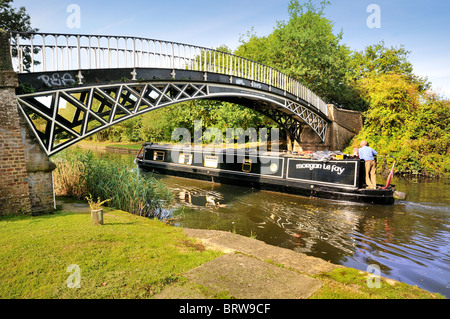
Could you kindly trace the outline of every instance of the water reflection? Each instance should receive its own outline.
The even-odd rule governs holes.
[[[401,201],[391,206],[376,206],[344,202],[340,202],[268,192],[164,176],[158,176],[161,180],[177,194],[181,207],[173,211],[173,216],[182,216],[176,225],[183,227],[225,230],[248,236],[253,235],[267,243],[290,249],[327,260],[334,263],[365,270],[368,265],[375,264],[380,265],[383,275],[449,296],[449,266],[450,256],[448,248],[449,206],[443,203]]]
[[[172,192],[173,191],[177,198],[179,203],[189,207],[196,208],[202,208],[206,207],[217,208],[226,207],[226,204],[221,204],[221,199],[223,202],[223,198],[221,194],[217,192],[205,192],[201,189],[195,190],[197,189],[190,189],[188,190],[183,187],[179,188],[172,188]]]
[[[408,194],[408,199],[389,206],[381,206],[331,201],[255,190],[251,189],[158,175],[153,175],[174,191],[178,206],[170,212],[170,216],[175,218],[175,226],[230,231],[247,236],[256,235],[256,238],[270,244],[287,248],[339,264],[364,270],[371,264],[379,265],[384,276],[415,285],[433,292],[438,292],[450,298],[450,255],[449,248],[450,206],[450,184],[448,180],[441,181],[394,179],[397,189]],[[133,156],[119,156],[132,164]]]

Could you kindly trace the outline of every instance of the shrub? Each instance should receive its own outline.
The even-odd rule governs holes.
[[[377,150],[379,155],[393,155],[398,159],[396,171],[405,174],[420,174],[426,176],[450,176],[450,167],[448,158],[450,146],[450,103],[443,100],[429,92],[420,92],[418,84],[410,82],[403,76],[396,74],[385,74],[374,77],[370,77],[361,81],[362,87],[370,105],[368,110],[364,113],[365,123],[363,130],[354,138],[347,149],[349,153],[353,147],[358,147],[360,140],[367,140],[372,147]]]
[[[85,199],[87,195],[96,198],[107,199],[111,198],[110,205],[125,211],[142,216],[154,217],[161,213],[162,209],[172,202],[173,196],[171,192],[161,183],[151,177],[140,175],[137,169],[133,169],[124,163],[112,162],[101,159],[95,158],[91,152],[81,153],[67,150],[52,158],[57,167],[54,173],[55,192],[57,196],[70,196],[79,199]]]

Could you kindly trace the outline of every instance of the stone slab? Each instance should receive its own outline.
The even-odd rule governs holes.
[[[222,251],[226,253],[235,252],[240,252],[260,259],[264,261],[269,261],[275,264],[281,264],[285,267],[294,269],[299,272],[309,275],[315,275],[323,272],[327,272],[332,270],[338,266],[315,257],[308,256],[305,254],[297,252],[284,248],[269,245],[261,241],[233,233],[224,231],[194,229],[183,229],[188,236],[199,239],[205,246]]]
[[[301,274],[297,272],[268,263],[255,258],[236,253],[234,254],[227,254],[202,265],[186,273],[185,276],[191,282],[202,286],[214,293],[224,293],[231,297],[239,299],[303,299],[309,297],[322,286],[321,281]]]

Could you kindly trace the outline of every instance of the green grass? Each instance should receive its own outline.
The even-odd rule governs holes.
[[[445,299],[445,297],[437,293],[431,293],[418,287],[395,281],[380,278],[380,288],[370,288],[367,284],[368,273],[363,272],[352,268],[337,268],[330,272],[321,274],[315,277],[324,282],[324,285],[313,295],[311,299]]]
[[[84,140],[77,143],[77,145],[81,146],[85,145],[88,146],[107,147],[111,147],[124,148],[140,150],[142,146],[142,142],[132,143],[134,142],[119,142],[105,141],[99,142],[101,141],[86,140]]]
[[[104,216],[105,224],[101,226],[93,226],[89,213],[57,212],[51,215],[33,217],[29,216],[0,217],[0,298],[150,298],[161,291],[163,287],[178,281],[183,273],[219,256],[220,253],[204,249],[202,245],[185,236],[182,229],[171,227],[159,221],[140,217],[118,210],[106,209]],[[68,265],[79,265],[81,273],[81,288],[68,288],[66,281],[72,273],[66,272]]]
[[[108,298],[113,299],[123,298],[128,299],[151,298],[170,285],[176,288],[188,287],[198,295],[202,295],[208,298],[230,298],[226,291],[220,292],[209,291],[204,287],[188,282],[182,274],[218,257],[224,253],[205,249],[201,243],[187,237],[181,228],[172,227],[160,221],[137,216],[123,211],[106,208],[104,215],[105,224],[100,226],[93,225],[89,212],[75,212],[57,211],[53,214],[41,216],[12,216],[0,217],[0,299],[16,298],[21,299],[59,298],[90,299]],[[417,287],[381,278],[381,288],[369,288],[367,284],[367,273],[351,268],[337,268],[332,271],[313,276],[322,281],[324,285],[310,298],[320,299],[446,299],[439,294],[431,293]],[[81,272],[81,288],[68,288],[67,279],[73,274],[67,271],[68,265],[78,265]],[[265,261],[284,268],[270,260]],[[68,200],[70,204],[76,201]]]
[[[140,150],[142,147],[142,143],[138,144],[108,144],[105,146],[109,147],[122,148],[127,149]]]

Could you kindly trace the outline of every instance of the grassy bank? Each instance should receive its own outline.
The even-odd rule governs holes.
[[[338,268],[332,271],[315,276],[324,282],[323,286],[310,299],[445,299],[445,297],[437,293],[431,293],[418,287],[399,282],[385,278],[380,278],[379,288],[371,288],[367,285],[368,277],[367,273],[351,268]]]
[[[79,213],[58,211],[51,215],[34,217],[26,216],[0,218],[0,294],[0,298],[149,298],[158,293],[165,286],[180,280],[181,274],[206,262],[220,255],[220,253],[204,249],[183,234],[182,230],[157,221],[137,216],[117,210],[108,209],[104,216],[105,222],[104,226],[93,226],[89,213]],[[77,264],[80,268],[81,289],[68,289],[66,281],[73,272],[66,272],[68,265]]]
[[[86,147],[99,148],[101,149],[109,147],[120,148],[131,149],[139,151],[140,150],[142,146],[142,142],[136,142],[138,143],[130,142],[122,142],[102,141],[104,142],[89,140],[84,140],[77,143],[77,145],[81,147]]]
[[[137,143],[129,142],[95,141],[93,140],[84,140],[77,143],[77,146],[84,148],[100,149],[107,150],[107,148],[115,148],[124,149],[135,150],[139,151],[141,149],[143,142],[135,142]],[[236,143],[230,144],[225,143],[212,145],[205,143],[202,144],[202,147],[207,147],[228,148],[232,148],[236,149],[244,147],[248,149],[255,149],[259,147],[259,142],[246,142],[245,145]],[[280,143],[276,146],[280,149],[286,149],[286,141],[280,141]],[[163,144],[169,144],[176,145],[175,141],[160,141],[156,143]],[[270,148],[270,140],[263,146]],[[194,145],[192,143],[192,148]]]

